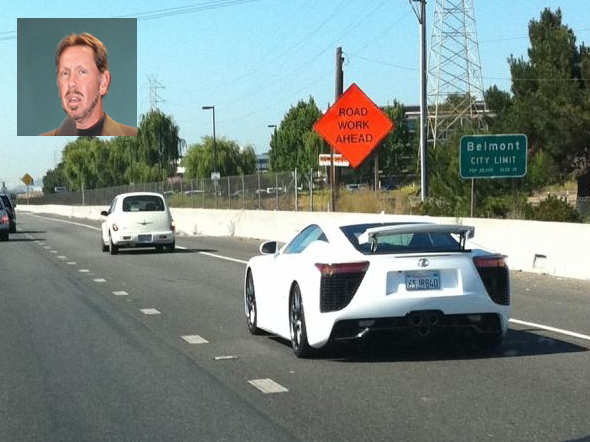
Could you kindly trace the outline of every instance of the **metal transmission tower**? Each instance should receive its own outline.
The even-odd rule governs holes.
[[[447,138],[449,132],[458,127],[463,127],[467,121],[475,127],[482,127],[486,124],[483,118],[486,110],[474,10],[474,0],[436,0],[435,6],[428,75],[429,128],[434,148],[439,141]]]
[[[149,86],[149,90],[150,110],[159,109],[159,103],[162,103],[164,101],[160,96],[158,90],[160,89],[164,89],[164,87],[153,75],[148,77]]]

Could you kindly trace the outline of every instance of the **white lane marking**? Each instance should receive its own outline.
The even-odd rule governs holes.
[[[50,250],[50,253],[55,254],[57,254],[59,252],[55,250]]]
[[[235,355],[224,355],[220,356],[216,356],[215,355],[214,360],[218,361],[223,360],[235,360],[239,359],[239,357]]]
[[[523,321],[516,319],[512,318],[508,321],[517,324],[537,328],[544,330],[562,334],[573,337],[590,341],[590,336],[588,335],[578,333],[566,330],[535,323]]]
[[[98,283],[102,283],[106,282],[106,279],[102,278],[97,278],[93,279],[93,281]]]
[[[82,273],[89,273],[89,269],[80,269],[79,272]]]
[[[125,291],[113,291],[112,294],[116,296],[126,296],[129,294]]]
[[[158,310],[154,308],[146,308],[144,309],[140,309],[141,312],[145,315],[158,315],[162,313]]]
[[[247,261],[246,261],[230,257],[228,257],[211,253],[207,252],[197,252],[200,254],[220,259],[239,263],[243,264],[247,264],[249,262]]]
[[[52,248],[49,246],[44,246],[44,249],[48,250]]]
[[[277,383],[271,379],[268,378],[264,379],[260,379],[250,380],[247,382],[265,394],[277,393],[288,392],[288,389]]]
[[[69,265],[76,265],[77,263],[73,261],[71,261],[66,263]]]
[[[60,259],[64,260],[68,258],[67,257],[63,255],[56,256],[58,257],[56,258]]]
[[[48,220],[65,223],[88,228],[97,231],[101,231],[101,229],[95,227],[80,223],[74,222],[58,219],[36,215],[30,213],[26,213],[26,215]]]
[[[205,344],[210,342],[198,335],[183,335],[185,336],[181,336],[181,338],[190,344]]]

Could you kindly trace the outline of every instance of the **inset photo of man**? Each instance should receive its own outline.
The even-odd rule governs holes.
[[[137,88],[137,32],[136,19],[18,19],[17,33],[18,37],[18,135],[71,136],[136,136]]]

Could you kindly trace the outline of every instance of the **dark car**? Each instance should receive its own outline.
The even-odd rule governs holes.
[[[16,214],[14,206],[8,195],[4,194],[0,194],[0,198],[7,213],[9,218],[9,227],[10,233],[16,233]]]

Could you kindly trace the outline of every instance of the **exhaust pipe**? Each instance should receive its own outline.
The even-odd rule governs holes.
[[[423,323],[423,319],[422,315],[418,314],[414,314],[410,317],[410,321],[412,325],[417,327],[421,325]]]
[[[428,336],[429,335],[431,331],[430,327],[424,326],[420,327],[419,326],[418,332],[419,336],[424,337]]]

